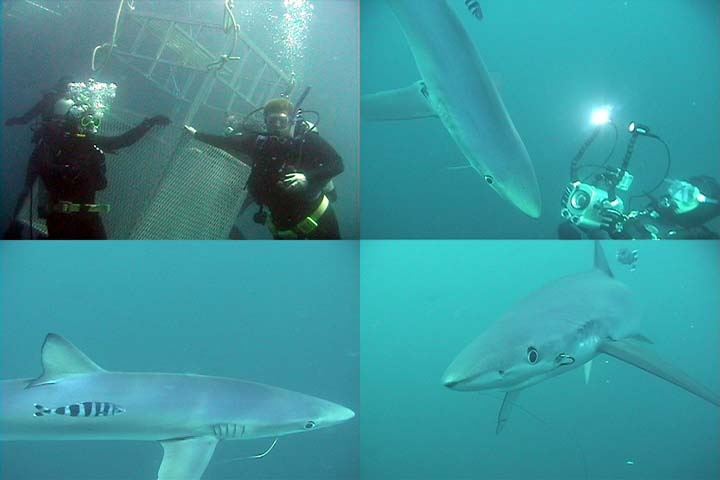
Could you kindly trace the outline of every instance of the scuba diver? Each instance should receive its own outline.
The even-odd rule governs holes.
[[[709,229],[705,224],[720,215],[720,183],[713,177],[703,175],[691,177],[686,180],[676,179],[666,179],[667,187],[659,199],[651,198],[650,203],[640,210],[634,210],[627,214],[624,223],[623,228],[610,237],[628,239],[719,239],[718,234]]]
[[[294,106],[285,96],[268,101],[265,106],[247,115],[246,120],[238,124],[235,118],[227,128],[223,137],[199,132],[189,124],[184,127],[198,140],[223,150],[242,161],[245,155],[249,156],[251,172],[246,185],[249,200],[258,203],[261,209],[253,216],[255,223],[266,224],[275,239],[340,239],[338,223],[330,201],[335,197],[331,179],[343,172],[344,168],[340,155],[317,132],[316,125],[302,119],[302,111]],[[247,119],[260,110],[264,111],[264,126],[250,125]],[[298,106],[307,93],[307,88],[298,102]],[[269,216],[264,212],[265,206],[269,211]]]
[[[47,191],[47,199],[38,208],[40,215],[46,219],[49,239],[107,239],[100,213],[109,212],[109,205],[95,203],[95,193],[107,187],[105,151],[112,153],[137,142],[155,125],[167,125],[171,122],[167,117],[159,115],[144,120],[137,126],[121,135],[108,137],[97,135],[101,120],[114,97],[117,86],[89,79],[85,82],[69,83],[63,96],[55,102],[52,113],[44,116],[33,137],[36,144],[28,166],[26,187],[29,191],[38,175]],[[31,206],[30,215],[34,213]]]
[[[620,168],[607,165],[614,152],[617,141],[617,127],[609,118],[609,110],[593,120],[597,126],[572,160],[570,168],[570,181],[561,200],[561,216],[566,220],[558,226],[558,236],[562,239],[602,238],[621,239],[694,239],[719,238],[703,224],[720,215],[720,186],[715,179],[705,176],[692,177],[688,181],[668,178],[671,162],[669,147],[663,139],[650,131],[649,127],[631,121],[627,129],[631,136]],[[618,193],[630,190],[634,178],[628,168],[636,143],[641,136],[660,142],[665,148],[667,156],[665,171],[662,178],[650,189],[629,199],[644,197],[650,199],[650,203],[640,210],[631,210]],[[598,136],[602,126],[609,124],[615,129],[615,141],[609,154],[601,164],[583,166],[596,168],[594,175],[589,175],[581,179],[579,163],[585,152]],[[658,198],[653,194],[664,184],[669,185]]]
[[[4,126],[11,126],[26,125],[39,116],[42,121],[48,121],[53,115],[55,103],[66,95],[67,91],[68,85],[73,79],[69,76],[61,76],[53,87],[43,93],[43,97],[30,109],[22,115],[10,118],[4,122]],[[27,196],[30,192],[34,178],[30,178],[29,169],[26,175],[25,184],[16,204],[13,214],[13,220],[4,235],[3,239],[13,239],[22,238],[23,225],[15,220],[22,209],[24,201]],[[33,143],[37,142],[36,134],[34,134],[32,139]],[[35,155],[35,151],[31,155],[31,160]]]

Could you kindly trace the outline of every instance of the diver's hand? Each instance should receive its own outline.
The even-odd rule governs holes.
[[[170,119],[166,116],[162,115],[155,115],[155,116],[144,119],[144,123],[152,127],[157,125],[160,126],[166,126],[171,123]]]
[[[307,187],[308,183],[307,177],[303,173],[297,172],[289,173],[285,175],[284,179],[278,182],[283,188],[289,191],[296,191],[301,190]]]
[[[191,126],[189,125],[184,125],[184,129],[192,135],[194,136],[197,132],[197,130]]]

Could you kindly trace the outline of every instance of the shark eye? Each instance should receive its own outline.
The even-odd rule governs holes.
[[[529,363],[533,365],[537,363],[539,356],[537,350],[533,347],[532,346],[527,348],[527,358]]]
[[[494,178],[490,175],[485,175],[484,178],[488,185],[492,185],[494,182]]]
[[[310,429],[314,427],[315,427],[315,422],[311,421],[308,421],[305,425],[305,429]]]

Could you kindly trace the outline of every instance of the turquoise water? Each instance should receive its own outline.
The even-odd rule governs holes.
[[[363,478],[423,479],[681,479],[715,479],[720,472],[717,455],[719,415],[717,407],[648,374],[604,355],[594,361],[590,382],[586,385],[580,368],[528,388],[517,401],[528,412],[516,409],[500,435],[494,434],[502,393],[453,392],[442,386],[439,378],[456,355],[513,303],[549,281],[592,267],[592,242],[498,242],[388,241],[361,244],[361,401],[363,409],[361,436]],[[642,330],[654,343],[653,350],[716,392],[720,391],[718,268],[718,243],[717,242],[621,242],[604,244],[617,279],[630,287],[644,311]],[[635,272],[614,260],[616,248],[639,249],[639,261]]]
[[[614,107],[613,116],[621,135],[611,164],[620,165],[628,138],[625,128],[631,119],[648,125],[669,144],[672,156],[671,176],[682,177],[703,174],[719,177],[720,121],[717,88],[720,81],[720,4],[713,0],[617,0],[479,1],[485,16],[480,23],[466,9],[463,1],[448,2],[460,19],[499,88],[499,92],[535,166],[543,202],[543,213],[537,221],[525,216],[494,193],[474,171],[447,169],[468,164],[438,119],[383,122],[361,121],[362,181],[362,238],[555,238],[560,216],[560,199],[568,181],[569,162],[591,132],[590,117],[592,109],[607,104]],[[363,0],[361,4],[361,94],[404,87],[418,80],[419,74],[399,24],[384,0]],[[631,195],[651,187],[663,177],[666,155],[661,143],[640,139],[629,168],[636,178]],[[613,135],[608,128],[585,156],[586,163],[600,163],[610,150]]]
[[[359,466],[359,361],[357,242],[282,243],[252,242],[240,249],[233,243],[169,242],[45,243],[4,242],[0,251],[0,317],[2,321],[0,379],[37,377],[41,372],[39,353],[45,334],[53,331],[66,337],[103,368],[120,371],[150,371],[207,374],[256,381],[324,398],[355,410],[357,418],[336,427],[280,438],[273,451],[263,459],[224,463],[228,459],[257,454],[268,448],[272,439],[220,443],[203,479],[263,478],[356,478]],[[38,480],[155,478],[163,450],[155,442],[2,442],[0,478]]]

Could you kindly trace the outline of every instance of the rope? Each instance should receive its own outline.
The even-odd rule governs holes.
[[[225,0],[224,9],[223,26],[223,30],[226,34],[232,31],[233,33],[232,44],[227,54],[220,55],[218,60],[207,65],[207,71],[216,70],[221,70],[228,61],[241,60],[241,57],[233,56],[238,40],[239,32],[240,28],[233,13],[234,4],[234,0]]]
[[[135,0],[120,0],[119,8],[116,15],[112,40],[110,44],[106,43],[95,47],[93,51],[92,57],[91,64],[92,71],[96,71],[100,68],[96,68],[96,56],[98,51],[103,48],[109,48],[107,58],[109,58],[112,52],[112,49],[116,46],[116,42],[118,30],[119,22],[122,11],[123,5],[127,4],[128,8],[132,11],[136,10],[135,9]]]

